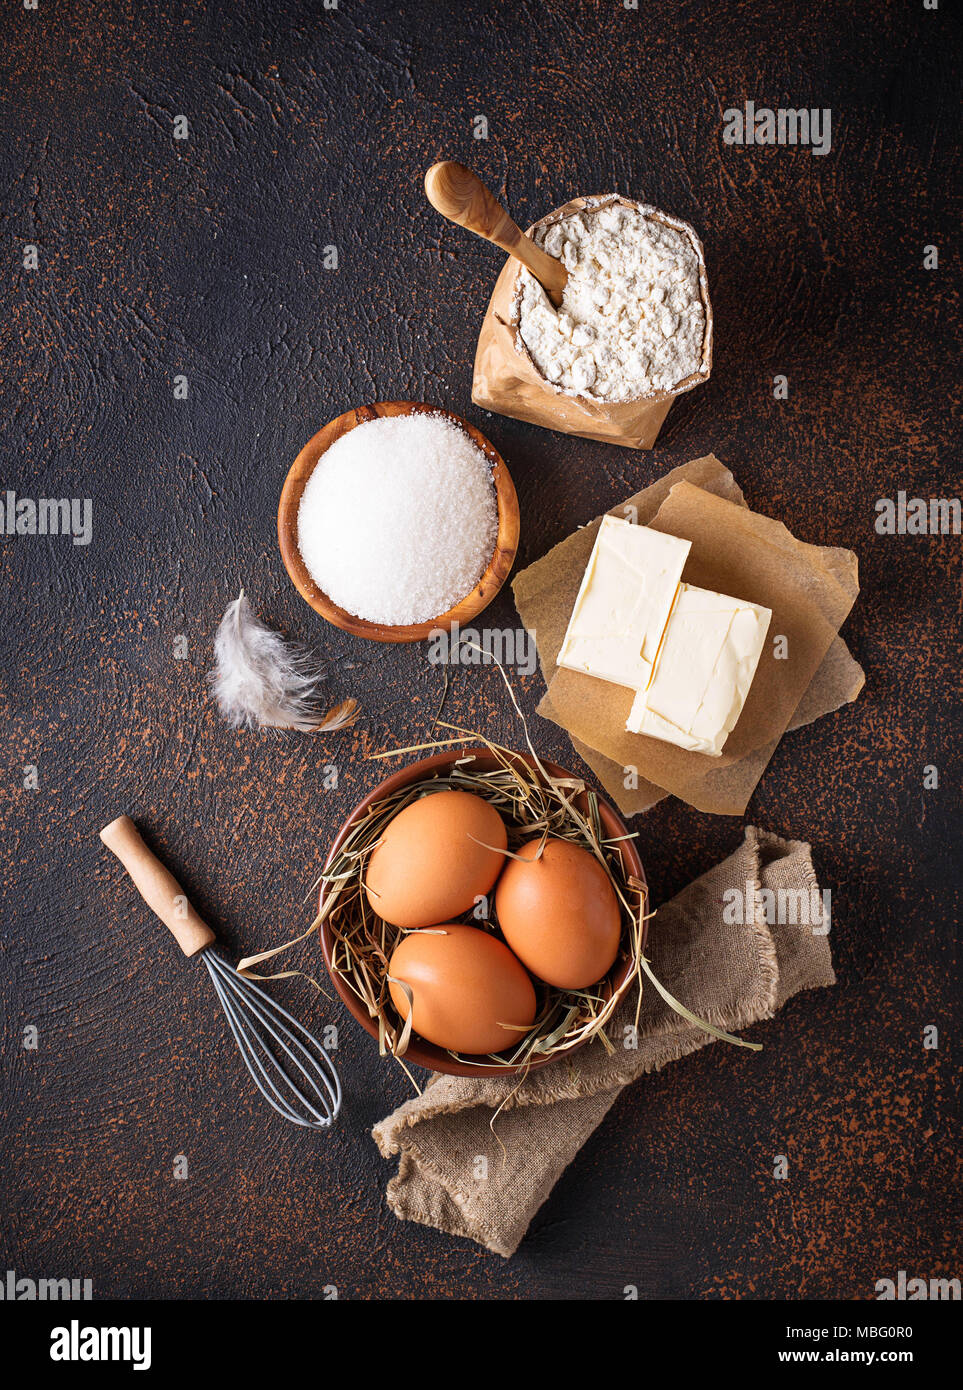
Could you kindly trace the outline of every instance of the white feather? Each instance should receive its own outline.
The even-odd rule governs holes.
[[[239,598],[228,606],[215,638],[215,668],[209,675],[216,701],[224,717],[231,726],[286,728],[311,733],[329,731],[352,723],[357,706],[355,700],[347,700],[325,713],[319,711],[315,700],[324,675],[313,665],[309,654],[260,622],[252,612],[242,588]]]

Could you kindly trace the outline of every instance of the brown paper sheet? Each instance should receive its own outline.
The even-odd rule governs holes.
[[[711,371],[713,324],[702,245],[690,225],[651,208],[649,212],[690,235],[699,255],[701,289],[707,319],[701,368],[670,393],[654,393],[651,397],[629,402],[609,402],[561,393],[545,380],[533,362],[511,318],[520,263],[509,257],[498,278],[479,334],[474,367],[472,398],[475,404],[504,415],[563,432],[632,448],[652,448],[674,398],[707,380]],[[595,199],[577,198],[535,222],[528,230],[551,224],[582,209],[588,202],[602,206],[615,202],[634,207],[646,206],[616,195],[605,195]]]
[[[569,537],[516,577],[513,587],[518,610],[526,628],[535,633],[543,673],[550,688],[538,711],[568,730],[575,748],[625,815],[634,815],[650,808],[669,792],[657,779],[664,773],[641,757],[640,745],[683,753],[663,743],[624,732],[624,718],[612,729],[608,720],[587,723],[582,717],[574,730],[554,703],[554,681],[562,673],[618,695],[619,689],[574,673],[558,672],[555,662],[599,524],[599,518]],[[815,634],[821,639],[809,647],[810,666],[829,627],[829,640],[788,715],[784,729],[799,728],[855,699],[864,683],[864,674],[835,630],[858,593],[856,557],[850,551],[798,543],[780,524],[758,517],[751,531],[760,523],[769,564],[784,565],[787,552],[826,605],[814,615]],[[735,762],[729,755],[736,727],[720,760],[689,753],[684,757],[702,765],[701,776],[676,784],[670,789],[701,809],[727,814],[741,814],[778,741],[778,733]],[[712,455],[682,465],[610,512],[649,525],[681,481],[749,513],[742,493],[730,472]],[[612,738],[631,740],[632,759],[611,757]],[[784,682],[784,704],[794,698]],[[699,584],[687,565],[685,578]],[[775,608],[771,633],[785,630],[776,626]],[[706,586],[736,593],[712,582]],[[638,770],[627,778],[626,766]]]

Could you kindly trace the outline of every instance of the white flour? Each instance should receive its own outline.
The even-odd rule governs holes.
[[[587,209],[535,230],[532,237],[549,254],[561,259],[570,273],[560,310],[556,312],[536,279],[524,267],[519,271],[515,312],[521,338],[540,373],[560,392],[615,402],[632,400],[669,389],[700,369],[707,321],[700,291],[700,260],[689,234],[654,219],[641,210],[613,202],[596,210]]]

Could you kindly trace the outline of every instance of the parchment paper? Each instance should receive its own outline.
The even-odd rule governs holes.
[[[700,370],[684,380],[671,392],[656,392],[645,398],[629,402],[608,402],[560,393],[545,379],[534,364],[511,316],[520,262],[510,257],[498,277],[480,332],[475,358],[472,398],[476,404],[500,414],[575,435],[634,448],[652,448],[674,398],[708,379],[711,370],[713,323],[702,244],[691,225],[651,207],[617,195],[576,198],[534,223],[526,231],[549,225],[586,207],[599,208],[615,202],[638,209],[688,234],[699,257],[701,292],[707,321]]]
[[[538,711],[567,730],[575,747],[624,814],[633,815],[649,808],[671,791],[704,811],[741,815],[784,730],[805,725],[855,699],[864,683],[864,674],[836,633],[858,593],[857,562],[851,551],[799,543],[781,524],[751,513],[730,471],[711,455],[675,469],[610,512],[694,540],[684,579],[771,606],[774,614],[770,632],[789,636],[789,659],[776,663],[768,642],[767,681],[762,690],[778,700],[778,708],[753,712],[751,725],[740,719],[720,760],[688,752],[623,730],[630,693],[574,672],[559,672],[555,662],[600,519],[573,534],[516,577],[513,588],[522,623],[535,635],[543,672],[549,689]],[[556,684],[559,676],[571,676],[585,690],[572,692],[572,683]],[[768,598],[754,592],[757,580],[769,582]],[[692,528],[705,527],[701,543]],[[745,588],[751,571],[753,590]],[[778,591],[779,605],[769,602]]]

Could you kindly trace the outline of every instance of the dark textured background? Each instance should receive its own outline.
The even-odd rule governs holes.
[[[962,1275],[954,1202],[952,941],[959,910],[959,538],[877,537],[873,525],[877,497],[958,493],[956,81],[960,58],[949,3],[648,3],[628,12],[617,0],[285,3],[42,3],[35,14],[10,1],[2,15],[1,490],[94,499],[94,543],[24,537],[0,542],[4,629],[0,667],[3,1086],[2,1271],[93,1277],[97,1296],[311,1296],[335,1282],[345,1298],[610,1298],[635,1283],[644,1297],[867,1298],[879,1277]],[[367,1132],[410,1088],[349,1019],[299,980],[278,988],[315,1023],[339,1022],[346,1108],[332,1136],[305,1136],[273,1118],[244,1076],[201,965],[185,963],[96,838],[100,825],[129,809],[237,955],[297,933],[310,918],[306,894],[341,816],[384,772],[365,753],[422,736],[441,691],[422,649],[371,647],[324,626],[296,595],[279,562],[273,525],[281,480],[300,446],[330,416],[372,399],[418,398],[462,412],[487,432],[514,474],[523,516],[521,565],[670,466],[713,450],[733,468],[751,503],[810,540],[856,550],[863,592],[844,632],[868,677],[859,703],[783,740],[749,809],[753,821],[812,841],[820,879],[832,889],[838,989],[800,997],[753,1036],[767,1044],[758,1056],[714,1046],[627,1092],[545,1205],[513,1261],[394,1219],[382,1197],[388,1173]],[[704,238],[718,331],[713,379],[677,404],[653,453],[627,452],[483,414],[468,399],[475,333],[501,257],[432,212],[420,188],[424,168],[440,155],[470,160],[523,224],[577,193],[621,190],[691,219]],[[361,700],[361,725],[330,744],[226,730],[204,689],[215,623],[242,581],[262,615],[323,654],[332,694]],[[656,902],[735,847],[741,826],[667,802],[637,823]],[[832,107],[833,152],[724,147],[721,111],[749,97],[759,104]],[[507,743],[520,736],[496,674],[456,679],[448,711]],[[557,728],[535,719],[540,750],[570,766],[576,759]],[[515,622],[508,589],[488,613],[493,626]],[[320,789],[321,767],[333,757],[342,770],[338,791]],[[23,244],[40,246],[40,270],[21,269]],[[790,400],[773,401],[773,374],[789,375]],[[790,1157],[790,1180],[772,1180],[774,1154]],[[326,243],[341,250],[336,274],[319,264]],[[940,766],[940,790],[922,790],[926,763]],[[488,116],[489,142],[471,139],[474,115]],[[24,765],[39,766],[39,792],[22,789]],[[20,1047],[23,1026],[40,1028],[39,1051]],[[172,140],[175,115],[189,116],[190,141]],[[940,1026],[940,1051],[921,1048],[928,1023]],[[927,243],[940,246],[940,270],[921,267]],[[171,1179],[177,1153],[189,1156],[190,1180]],[[543,689],[537,675],[523,684],[529,712]],[[189,400],[172,399],[176,373],[190,380]],[[298,959],[320,973],[314,944]]]

